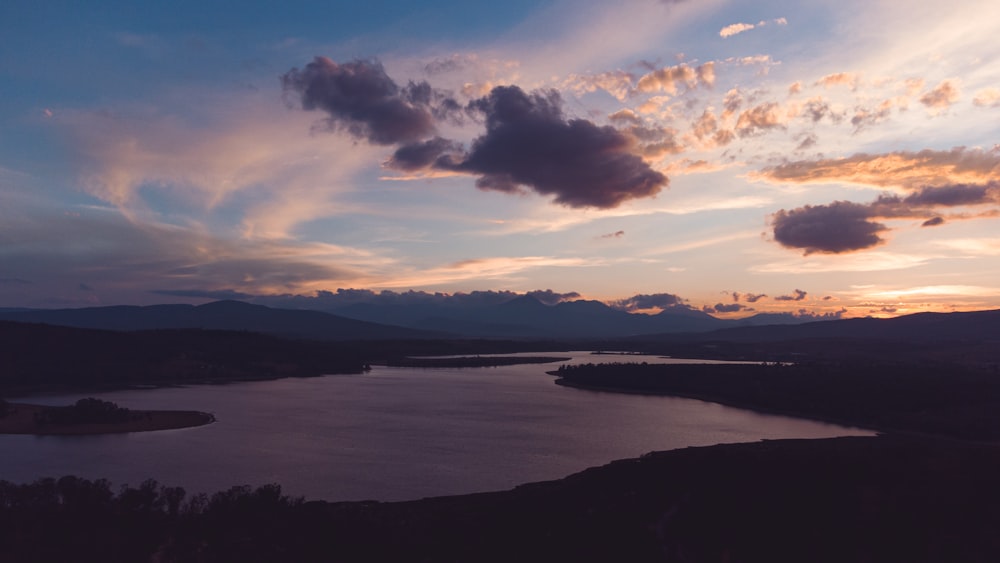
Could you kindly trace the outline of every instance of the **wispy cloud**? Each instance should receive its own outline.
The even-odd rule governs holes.
[[[932,254],[924,256],[880,251],[866,253],[847,256],[811,255],[804,259],[797,259],[774,261],[751,266],[749,270],[755,273],[782,274],[797,274],[843,272],[869,272],[903,270],[918,267],[926,264],[937,256]]]

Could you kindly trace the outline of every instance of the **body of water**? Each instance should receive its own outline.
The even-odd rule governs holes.
[[[127,408],[197,410],[214,413],[218,422],[202,427],[157,432],[74,437],[0,435],[0,479],[19,482],[71,474],[90,479],[108,478],[116,485],[136,485],[148,478],[193,492],[212,492],[236,485],[278,483],[287,494],[327,500],[398,500],[505,489],[528,482],[560,478],[587,468],[656,450],[781,438],[813,438],[873,434],[864,430],[787,417],[761,414],[691,399],[596,392],[557,386],[545,371],[558,368],[558,363],[483,368],[433,369],[374,367],[368,374],[41,397],[21,400],[45,404],[69,404],[82,397],[95,396]],[[593,355],[583,352],[546,354],[573,357],[569,363],[628,361],[684,361],[642,356]]]

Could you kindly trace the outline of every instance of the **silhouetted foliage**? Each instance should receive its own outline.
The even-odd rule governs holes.
[[[10,411],[10,404],[4,399],[0,397],[0,418],[5,418]]]
[[[934,440],[882,437],[768,441],[659,452],[590,469],[557,481],[524,485],[510,491],[389,503],[367,502],[330,503],[286,497],[277,485],[235,487],[209,495],[186,496],[183,490],[149,481],[114,492],[108,482],[68,477],[17,484],[0,481],[0,561],[35,562],[160,562],[465,561],[821,561],[997,561],[1000,556],[1000,481],[1000,451],[993,446]]]
[[[115,403],[94,398],[84,398],[77,401],[74,405],[62,407],[52,407],[38,413],[36,422],[41,425],[53,424],[58,425],[91,424],[114,424],[126,422],[130,419],[131,413],[128,409],[120,407]]]

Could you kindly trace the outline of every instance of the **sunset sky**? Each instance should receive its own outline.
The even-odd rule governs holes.
[[[425,2],[87,2],[4,0],[0,13],[0,307],[63,307],[205,301],[216,297],[308,296],[345,289],[445,292],[552,290],[556,296],[617,302],[629,310],[655,311],[657,304],[680,303],[728,318],[771,310],[851,317],[1000,307],[1000,2],[983,1],[750,1],[692,0]]]

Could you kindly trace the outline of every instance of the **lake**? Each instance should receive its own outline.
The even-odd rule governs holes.
[[[781,416],[763,414],[690,399],[586,391],[556,385],[547,373],[560,363],[480,368],[397,368],[374,366],[368,374],[80,394],[33,397],[25,401],[54,405],[67,404],[92,395],[128,408],[198,410],[216,414],[217,423],[197,428],[143,433],[74,437],[0,435],[0,479],[19,482],[71,474],[90,479],[107,478],[115,485],[136,485],[149,478],[193,492],[212,492],[236,485],[278,483],[286,494],[324,500],[406,500],[434,496],[508,489],[526,482],[555,479],[620,458],[636,457],[650,451],[766,439],[872,435],[870,431]],[[544,354],[573,358],[568,363],[628,361],[669,362],[693,361],[643,356],[593,355],[587,352]]]

